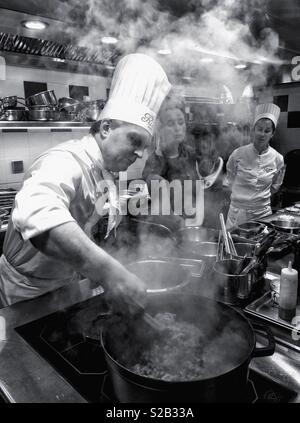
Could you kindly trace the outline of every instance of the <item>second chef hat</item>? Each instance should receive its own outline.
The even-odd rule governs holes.
[[[157,114],[164,99],[170,90],[171,86],[166,74],[161,65],[152,58],[144,54],[129,54],[121,59],[118,63],[113,76],[110,91],[109,98],[99,117],[99,120],[108,119],[115,119],[135,124],[144,128],[152,135]]]
[[[257,105],[255,110],[254,125],[255,125],[258,120],[263,118],[267,118],[271,120],[274,123],[275,129],[280,115],[280,109],[276,104],[270,103],[263,103],[265,104],[261,104]]]

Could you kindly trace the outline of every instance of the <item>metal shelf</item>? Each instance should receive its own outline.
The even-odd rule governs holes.
[[[58,121],[0,121],[0,129],[33,129],[38,128],[38,129],[42,128],[47,129],[57,128],[64,129],[69,129],[76,128],[89,129],[92,122],[90,124],[85,122]]]

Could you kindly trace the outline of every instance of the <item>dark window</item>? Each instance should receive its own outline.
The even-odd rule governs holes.
[[[288,95],[283,95],[279,96],[274,96],[273,100],[275,104],[279,106],[281,110],[281,112],[285,112],[288,111]]]
[[[85,86],[79,86],[69,85],[69,94],[71,98],[78,99],[76,100],[82,101],[84,96],[89,96],[89,88]]]
[[[47,90],[47,83],[39,82],[27,81],[25,81],[23,82],[24,86],[24,90],[25,98],[26,98],[33,95]]]
[[[287,127],[290,128],[300,128],[300,111],[295,111],[291,112],[288,112]]]

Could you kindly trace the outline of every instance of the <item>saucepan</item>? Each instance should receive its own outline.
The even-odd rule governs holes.
[[[59,110],[65,110],[65,108],[70,106],[79,104],[80,102],[76,99],[69,97],[63,97],[58,99],[58,106]]]
[[[20,121],[27,120],[27,111],[22,108],[16,108],[12,109],[5,109],[0,118],[0,120],[11,121]]]
[[[248,380],[249,365],[253,357],[271,356],[276,348],[274,338],[268,326],[255,326],[240,312],[229,306],[208,298],[178,293],[173,293],[167,296],[160,295],[149,297],[146,311],[164,326],[166,335],[158,334],[144,325],[142,318],[129,319],[111,318],[104,325],[101,335],[101,341],[116,397],[122,403],[171,403],[236,402],[245,401],[245,392]],[[261,348],[256,347],[255,330],[266,332],[268,346]]]
[[[26,98],[26,105],[29,107],[37,105],[54,106],[58,105],[57,104],[57,99],[55,95],[54,90],[46,90],[48,91],[43,91],[39,93],[33,95]]]
[[[178,244],[178,253],[181,257],[199,259],[205,259],[211,261],[215,261],[216,259],[218,247],[217,241],[219,232],[213,228],[195,227],[185,227],[178,230],[175,234],[176,239]]]

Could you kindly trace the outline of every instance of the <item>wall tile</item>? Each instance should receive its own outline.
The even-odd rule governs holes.
[[[300,93],[291,93],[289,94],[288,111],[300,111]]]
[[[28,138],[28,132],[17,132],[3,133],[2,131],[2,139],[4,154],[4,158],[8,158],[16,160],[20,160],[24,157],[29,155]]]
[[[31,131],[28,134],[29,156],[32,161],[38,156],[48,149],[52,147],[51,140],[51,134],[49,130],[41,132],[29,130]]]
[[[61,97],[69,97],[69,91],[67,86],[66,85],[50,82],[48,82],[47,87],[48,85],[48,90],[54,90],[55,94],[58,100]]]
[[[74,138],[74,136],[72,132],[51,132],[51,146],[53,147],[65,141],[66,141],[70,140]]]
[[[5,81],[0,81],[0,97],[4,97],[9,96],[16,95],[20,97],[24,98],[24,92],[23,79],[21,80],[10,80],[6,79]]]

